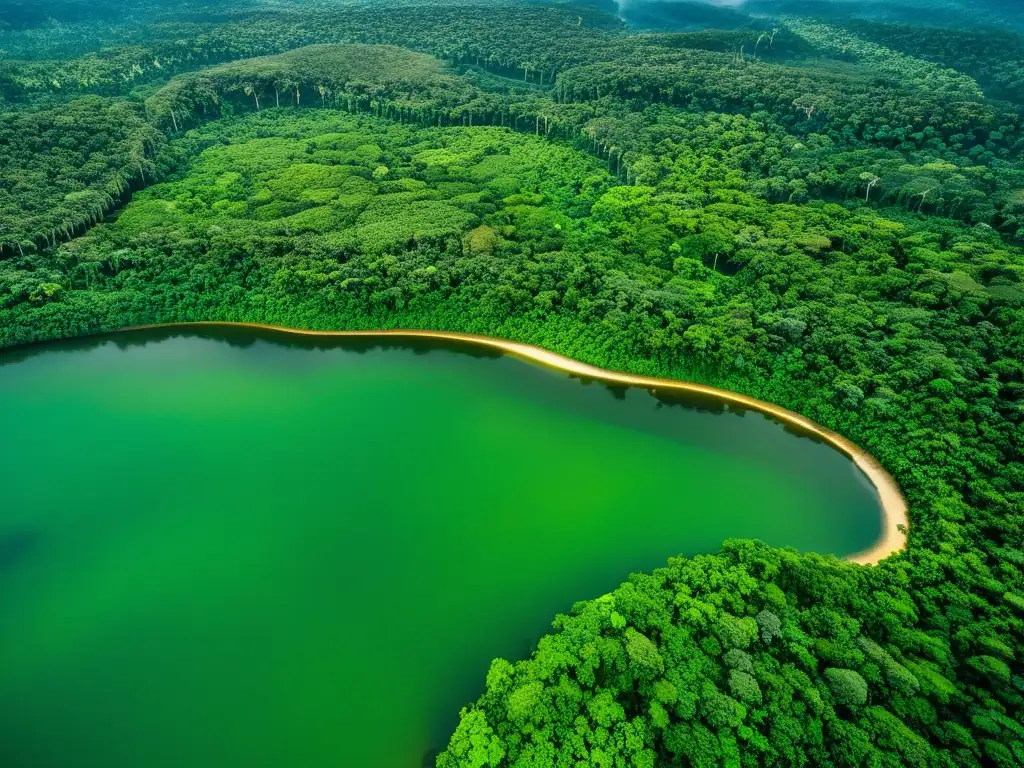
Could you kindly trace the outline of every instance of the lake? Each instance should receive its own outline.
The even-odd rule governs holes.
[[[651,571],[672,555],[716,551],[724,539],[742,537],[843,556],[865,549],[879,537],[883,522],[877,493],[851,461],[828,445],[795,433],[757,412],[724,408],[717,402],[583,380],[494,352],[454,342],[311,338],[244,329],[138,331],[0,352],[0,734],[5,768],[133,768],[327,766],[417,768],[446,741],[461,707],[479,695],[492,657],[524,658],[556,613],[615,588],[631,571]]]

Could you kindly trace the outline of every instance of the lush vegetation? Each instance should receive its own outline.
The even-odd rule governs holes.
[[[166,137],[146,119],[138,103],[107,100],[92,95],[55,108],[0,113],[0,209],[0,255],[51,246],[101,219],[135,185],[154,179],[156,172],[154,160]]]
[[[422,327],[482,332],[528,341],[607,367],[699,379],[778,402],[848,435],[877,455],[907,491],[912,519],[908,550],[870,569],[744,541],[630,579],[611,594],[575,605],[526,661],[497,660],[437,763],[442,766],[868,765],[1024,765],[1024,177],[1019,75],[975,34],[801,15],[793,8],[770,27],[736,21],[728,29],[635,34],[596,9],[537,5],[338,7],[311,3],[184,20],[164,9],[161,23],[109,26],[128,41],[57,57],[52,34],[31,25],[5,33],[21,58],[0,65],[6,107],[0,118],[0,346],[174,320],[252,320],[319,328]],[[1021,49],[1021,37],[1004,30],[1008,51]]]

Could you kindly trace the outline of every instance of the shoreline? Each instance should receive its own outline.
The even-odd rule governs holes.
[[[909,528],[908,505],[896,482],[875,457],[848,439],[797,413],[768,402],[720,388],[679,380],[630,374],[605,369],[575,360],[534,345],[470,333],[408,329],[394,330],[325,331],[307,330],[260,323],[220,321],[196,321],[127,327],[115,332],[172,328],[231,327],[270,331],[303,336],[347,337],[385,337],[430,338],[474,344],[498,350],[523,360],[563,372],[602,381],[638,387],[681,391],[700,394],[761,412],[818,437],[849,458],[871,483],[878,494],[883,517],[881,535],[878,541],[866,550],[847,556],[844,560],[863,565],[872,565],[893,554],[903,551],[907,545],[907,536],[901,529]]]

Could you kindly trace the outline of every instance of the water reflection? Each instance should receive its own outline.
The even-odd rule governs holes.
[[[246,352],[245,364],[264,365],[273,362],[278,369],[294,375],[308,365],[316,366],[316,357],[303,361],[292,353],[297,350],[333,354],[353,354],[360,357],[380,352],[403,353],[422,359],[435,356],[438,364],[449,365],[454,358],[494,361],[499,377],[513,376],[522,394],[541,397],[550,407],[625,428],[642,431],[676,443],[719,451],[725,460],[765,460],[777,451],[777,429],[802,439],[791,448],[792,458],[788,465],[796,473],[805,462],[815,461],[813,454],[825,450],[846,464],[849,460],[816,435],[793,424],[708,394],[671,389],[633,386],[556,371],[522,361],[492,347],[460,340],[410,336],[312,336],[280,330],[225,325],[213,326],[166,327],[125,331],[10,348],[2,352],[2,365],[16,364],[40,355],[86,351],[109,345],[123,351],[177,339],[201,339]],[[552,383],[569,379],[579,384],[574,388]],[[622,406],[608,408],[608,396]]]

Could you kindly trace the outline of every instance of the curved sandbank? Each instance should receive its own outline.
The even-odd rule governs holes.
[[[903,550],[907,543],[906,530],[909,526],[907,503],[895,480],[872,455],[841,435],[797,413],[768,402],[727,390],[692,382],[631,374],[604,369],[563,356],[537,346],[493,337],[467,333],[408,329],[394,330],[329,331],[306,330],[266,324],[240,322],[204,321],[150,325],[121,329],[126,331],[167,328],[236,327],[266,330],[305,336],[431,338],[469,343],[496,349],[519,358],[564,372],[597,380],[638,387],[696,393],[761,412],[819,438],[847,456],[868,479],[878,493],[883,516],[881,537],[872,547],[847,557],[848,562],[870,565]]]

